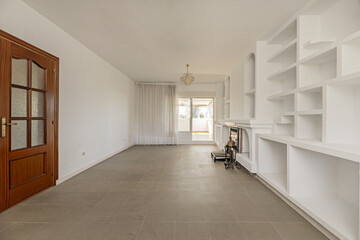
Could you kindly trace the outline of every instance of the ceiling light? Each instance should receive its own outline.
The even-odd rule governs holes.
[[[187,69],[187,73],[185,73],[181,76],[180,80],[187,86],[189,86],[195,79],[195,77],[190,73],[188,71],[189,64],[186,65]]]

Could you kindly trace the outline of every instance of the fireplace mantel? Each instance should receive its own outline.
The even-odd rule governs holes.
[[[271,121],[261,121],[253,119],[242,119],[238,120],[227,120],[219,121],[219,123],[225,125],[229,127],[235,127],[252,128],[272,128],[273,126],[273,122]]]
[[[272,132],[273,126],[273,121],[261,121],[253,119],[228,119],[226,120],[219,121],[220,124],[216,125],[219,127],[219,133],[221,133],[220,141],[217,143],[220,148],[227,142],[228,136],[228,129],[232,127],[243,128],[243,134],[242,139],[244,148],[248,149],[248,152],[244,153],[236,153],[236,160],[251,173],[257,173],[257,167],[256,144],[256,134],[268,134]]]

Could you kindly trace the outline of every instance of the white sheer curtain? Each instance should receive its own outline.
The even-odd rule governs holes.
[[[158,145],[162,144],[167,145],[173,145],[177,144],[177,133],[176,91],[176,85],[154,84],[137,84],[136,89],[136,106],[135,110],[136,112],[135,143],[143,145]]]

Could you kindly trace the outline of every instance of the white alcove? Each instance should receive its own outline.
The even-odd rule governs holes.
[[[297,124],[298,128],[297,129],[297,137],[301,139],[304,139],[316,141],[322,141],[322,115],[320,114],[305,114],[305,113],[301,115],[298,115]]]
[[[278,32],[269,40],[268,44],[276,45],[280,45],[279,46],[280,49],[285,48],[288,44],[297,39],[297,21],[295,20],[282,29]]]
[[[255,118],[255,96],[256,92],[255,75],[255,54],[251,53],[248,58],[245,64],[244,69],[244,87],[245,91],[244,96],[244,112],[245,118]]]
[[[326,117],[327,126],[326,141],[329,143],[347,144],[360,146],[360,76],[354,79],[351,79],[327,86],[327,119]]]
[[[269,100],[273,102],[274,116],[274,134],[279,135],[294,136],[294,125],[295,97],[294,93],[289,93],[291,94],[282,94],[276,95],[269,97]]]
[[[297,53],[296,55],[297,49],[297,44],[296,39],[292,41],[289,44],[282,47],[273,54],[268,60],[269,63],[277,63],[283,68],[287,67],[293,64],[297,61]]]
[[[278,119],[280,120],[275,121],[274,126],[274,133],[277,135],[292,136],[293,138],[294,134],[294,116],[282,116]]]
[[[318,110],[322,110],[322,98],[323,96],[322,91],[322,87],[317,87],[319,88],[314,88],[307,90],[298,92],[298,111],[307,111]]]
[[[258,172],[259,176],[265,179],[277,189],[283,193],[287,193],[287,145],[269,140],[264,139],[259,137],[258,142]]]
[[[359,239],[359,163],[299,148],[295,147],[290,147],[289,157],[290,155],[290,196],[296,200],[299,204],[309,211],[314,218],[335,231],[340,235],[344,236],[344,239]]]
[[[342,69],[342,75],[347,75],[360,72],[360,36],[356,38],[346,42],[341,46],[342,56],[342,65],[341,63]],[[360,31],[359,33],[356,33],[356,35],[360,35]]]
[[[286,70],[281,70],[272,74],[268,77],[268,80],[273,81],[273,83],[276,87],[278,89],[277,92],[284,92],[290,90],[292,90],[296,88],[296,66],[294,65],[289,68],[284,69]]]
[[[245,73],[244,71],[245,77],[244,81],[245,87],[244,85],[245,92],[248,92],[254,89],[255,89],[255,54],[253,53],[251,53],[248,58],[245,64]]]
[[[335,47],[331,49],[324,52],[317,53],[307,58],[300,62],[299,69],[299,87],[303,87],[322,82],[323,81],[332,79],[337,76],[337,52]]]
[[[323,25],[322,17],[318,15],[308,15],[304,16],[300,16],[299,19],[299,59],[303,59],[315,53],[324,49],[334,43],[335,38],[331,36],[324,35],[322,31],[322,23]]]

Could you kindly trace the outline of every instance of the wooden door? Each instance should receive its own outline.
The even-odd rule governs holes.
[[[42,51],[17,39],[10,38],[0,36],[0,70],[0,113],[1,127],[0,150],[1,162],[0,211],[5,209],[55,184],[57,168],[57,82],[56,73],[58,61],[53,56],[48,56]]]

